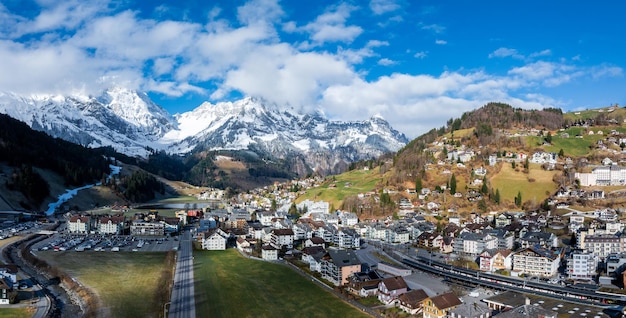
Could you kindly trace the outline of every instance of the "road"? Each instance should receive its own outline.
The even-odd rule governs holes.
[[[195,306],[194,278],[193,271],[192,239],[189,230],[185,230],[181,236],[178,251],[176,267],[169,311],[167,317],[174,318],[185,318],[196,317]]]

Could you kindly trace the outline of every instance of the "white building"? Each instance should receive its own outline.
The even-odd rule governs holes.
[[[91,230],[90,217],[86,216],[72,215],[68,221],[68,232],[71,233],[87,234]]]
[[[98,232],[101,234],[107,234],[116,235],[121,234],[124,228],[124,216],[112,216],[110,217],[106,216],[102,217],[98,220]]]
[[[544,248],[536,247],[529,247],[514,254],[513,255],[513,272],[518,274],[536,275],[534,276],[551,277],[557,273],[560,261],[560,254]]]
[[[596,271],[598,262],[598,257],[593,254],[588,252],[578,251],[573,251],[567,261],[567,270],[568,278],[572,279],[591,280],[596,275]]]
[[[608,166],[603,166],[593,169],[591,173],[576,173],[575,178],[579,180],[581,186],[599,186],[622,185],[626,184],[626,167],[614,165]]]
[[[205,250],[225,250],[228,236],[228,234],[224,232],[220,229],[213,229],[215,230],[210,230],[202,241],[202,248]]]

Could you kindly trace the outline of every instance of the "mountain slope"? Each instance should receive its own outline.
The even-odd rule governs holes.
[[[0,112],[26,123],[34,129],[48,133],[52,136],[90,147],[112,146],[121,152],[135,156],[145,156],[147,152],[146,147],[153,147],[156,140],[162,137],[164,133],[176,127],[176,123],[166,111],[154,103],[144,94],[120,88],[112,88],[95,97],[78,95],[72,96],[48,95],[24,97],[9,93],[0,93]]]
[[[152,102],[146,94],[118,87],[114,87],[97,96],[20,96],[9,93],[0,93],[0,112],[25,122],[34,129],[46,132],[52,136],[90,147],[110,146],[119,152],[132,156],[146,157],[155,150],[184,155],[193,152],[224,150],[252,150],[263,160],[277,160],[285,162],[290,171],[302,175],[315,171],[324,174],[342,172],[350,162],[374,158],[384,153],[397,151],[407,143],[406,137],[392,128],[383,118],[375,117],[365,121],[347,122],[330,121],[320,113],[302,114],[259,99],[247,98],[238,101],[214,104],[204,103],[194,110],[180,115],[172,116],[159,106]]]
[[[297,166],[301,164],[315,171],[325,174],[342,171],[350,162],[378,157],[384,153],[398,151],[407,141],[406,137],[392,128],[384,119],[377,116],[365,121],[346,122],[330,121],[320,113],[301,114],[288,110],[281,110],[276,106],[254,98],[246,98],[237,102],[213,104],[205,103],[193,111],[178,116],[179,126],[187,130],[174,130],[164,136],[164,142],[180,139],[167,149],[172,152],[184,153],[194,150],[235,150],[250,149],[264,157],[291,161]],[[302,167],[296,171],[299,175],[308,173]]]

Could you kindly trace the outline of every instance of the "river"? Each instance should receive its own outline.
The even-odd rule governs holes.
[[[54,214],[58,207],[69,200],[76,195],[79,191],[101,185],[101,182],[96,182],[98,183],[86,185],[78,188],[70,189],[66,190],[66,192],[58,196],[58,201],[48,204],[48,209],[45,213],[46,215],[50,215]],[[120,174],[121,166],[109,165],[111,172],[107,179],[108,181],[112,176]]]

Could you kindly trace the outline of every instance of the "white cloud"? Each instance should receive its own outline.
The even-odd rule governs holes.
[[[501,58],[510,57],[516,59],[530,61],[538,57],[549,56],[553,53],[549,48],[541,51],[531,53],[528,57],[527,57],[516,50],[511,48],[502,47],[489,54],[489,58]]]
[[[379,65],[384,66],[388,66],[392,65],[397,64],[397,62],[387,58],[382,58],[376,63]]]
[[[502,47],[489,54],[489,58],[498,58],[511,57],[517,59],[524,59],[525,57],[521,54],[519,54],[517,50],[509,48]]]
[[[203,22],[143,19],[138,12],[117,10],[113,13],[89,9],[101,4],[91,2],[83,7],[81,2],[48,3],[35,17],[27,18],[13,14],[0,4],[0,60],[3,66],[0,76],[0,88],[23,94],[40,93],[65,93],[78,90],[95,92],[115,83],[176,97],[191,93],[205,95],[213,99],[222,99],[232,92],[264,98],[272,102],[307,109],[321,107],[332,119],[353,120],[381,114],[396,128],[412,137],[443,124],[448,119],[492,101],[499,101],[526,108],[559,106],[562,102],[537,93],[538,88],[562,85],[580,78],[597,79],[623,76],[623,68],[613,65],[582,66],[570,64],[566,61],[554,62],[535,60],[553,54],[550,50],[535,52],[526,57],[514,49],[502,47],[489,54],[489,58],[510,57],[520,59],[518,66],[501,75],[489,74],[482,70],[461,70],[445,72],[437,76],[395,73],[369,80],[367,72],[371,64],[361,65],[365,61],[387,66],[397,62],[377,53],[378,48],[390,46],[389,42],[380,40],[354,41],[364,30],[347,22],[356,8],[344,4],[332,7],[309,23],[284,22],[285,13],[276,1],[259,0],[242,6],[237,11],[238,22],[219,19],[222,10],[215,6]],[[280,27],[291,36],[310,36],[301,42],[285,42],[275,27]],[[406,52],[421,60],[429,55],[428,51]],[[21,43],[13,38],[27,33],[33,35]],[[323,44],[342,43],[333,51]],[[435,43],[445,45],[447,41],[438,39]],[[433,25],[424,28],[435,32]]]
[[[591,75],[593,79],[597,79],[605,77],[623,77],[623,69],[620,67],[608,65],[602,65],[598,66],[592,67],[591,71]]]
[[[421,27],[422,30],[426,30],[434,32],[432,33],[440,34],[444,32],[446,28],[443,26],[436,24],[433,24],[429,25],[425,25]]]
[[[317,17],[315,21],[309,23],[302,27],[298,27],[293,23],[287,23],[283,30],[294,32],[298,31],[310,33],[310,37],[313,42],[307,48],[329,42],[343,42],[350,43],[364,31],[361,27],[353,25],[346,25],[346,21],[350,16],[352,11],[356,10],[357,8],[344,3],[337,6]]]
[[[551,50],[550,49],[546,49],[544,50],[532,53],[528,56],[531,58],[546,56],[548,56],[552,54]]]
[[[413,56],[418,59],[423,59],[428,56],[428,51],[419,51],[421,52],[416,52]]]
[[[280,17],[284,15],[284,13],[277,0],[252,0],[237,8],[238,16],[238,20],[245,25],[250,25],[258,23],[272,23],[278,21]]]
[[[371,0],[369,6],[373,13],[377,15],[379,15],[395,11],[399,9],[400,9],[400,5],[393,0]]]
[[[445,40],[437,39],[436,41],[435,39],[435,44],[440,45],[446,45],[448,42]]]

